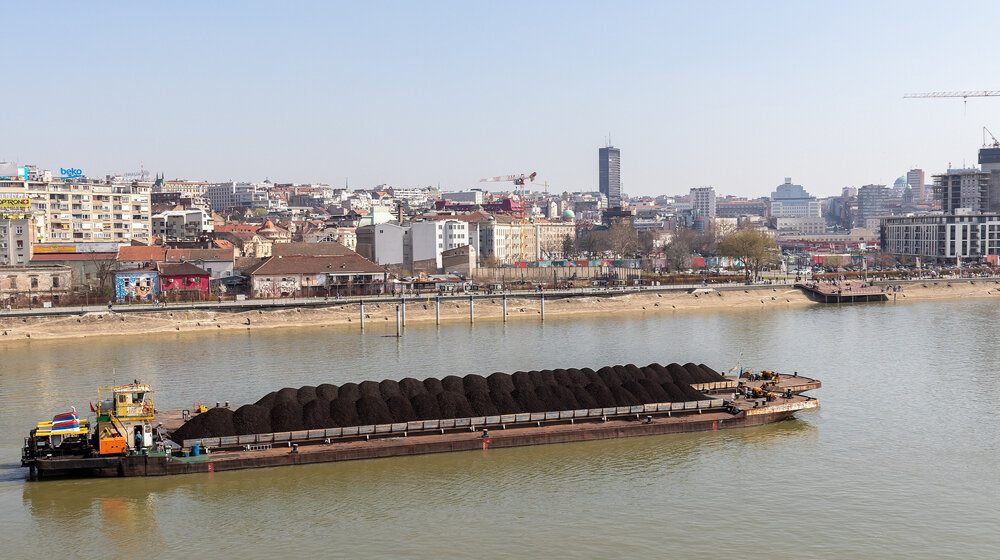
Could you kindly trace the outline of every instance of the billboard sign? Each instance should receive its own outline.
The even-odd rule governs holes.
[[[30,208],[30,201],[27,197],[0,197],[0,211],[8,211],[13,209],[24,210]]]

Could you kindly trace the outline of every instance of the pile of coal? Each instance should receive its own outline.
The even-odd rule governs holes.
[[[485,377],[477,374],[420,380],[410,377],[400,380],[367,381],[340,385],[325,384],[283,389],[267,394],[256,402],[233,411],[227,408],[214,408],[189,420],[171,435],[174,441],[247,434],[281,432],[450,418],[458,418],[527,412],[540,412],[698,400],[705,398],[690,385],[723,380],[719,373],[702,364],[670,364],[665,366],[655,363],[644,367],[629,364],[592,369],[563,369],[505,373],[497,372]]]

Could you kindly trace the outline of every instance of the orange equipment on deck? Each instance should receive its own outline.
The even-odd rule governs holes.
[[[126,438],[118,436],[110,436],[108,437],[103,437],[99,439],[99,452],[101,455],[110,454],[116,454],[125,453],[127,446]]]

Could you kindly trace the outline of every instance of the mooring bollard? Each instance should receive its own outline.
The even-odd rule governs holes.
[[[544,298],[544,294],[543,292],[540,296],[540,308],[541,320],[544,321],[544,305],[545,301]]]
[[[436,325],[440,325],[440,296],[436,296],[435,298],[435,302],[436,310],[435,308],[436,318]]]
[[[401,306],[397,304],[396,309],[396,338],[400,337],[401,331],[400,332],[401,324]]]
[[[470,312],[470,324],[474,323],[474,298],[471,294],[469,297],[470,307],[469,306]]]
[[[400,302],[401,316],[401,324],[405,329],[405,298],[401,298]]]
[[[360,327],[362,331],[364,330],[365,322],[364,300],[360,301]]]
[[[507,322],[507,297],[505,293],[503,296],[502,294],[502,304],[503,322]]]

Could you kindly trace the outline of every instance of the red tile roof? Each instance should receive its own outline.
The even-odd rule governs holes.
[[[156,246],[120,246],[118,252],[118,261],[123,262],[130,262],[135,261],[140,262],[161,261],[165,260],[165,248]]]
[[[337,256],[307,256],[271,257],[252,274],[259,276],[264,275],[291,274],[350,273],[385,273],[386,269],[356,254]]]

